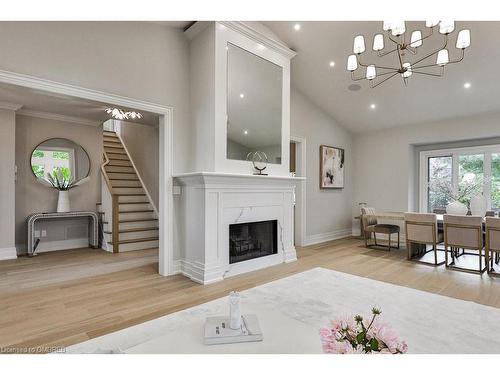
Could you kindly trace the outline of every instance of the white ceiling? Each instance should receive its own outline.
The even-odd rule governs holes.
[[[97,123],[101,123],[111,118],[104,110],[111,106],[105,103],[92,101],[68,96],[50,93],[18,86],[0,83],[0,102],[13,104],[21,106],[19,113],[28,112],[39,112],[67,116],[93,121]],[[128,121],[152,125],[157,125],[159,119],[157,115],[147,112],[141,111],[144,117],[140,120],[128,120]],[[124,110],[134,110],[131,108],[121,108]]]
[[[360,81],[361,89],[355,92],[349,90],[348,86],[352,84],[350,73],[346,69],[347,56],[352,53],[353,37],[362,33],[365,37],[367,50],[372,48],[373,35],[382,31],[382,22],[359,22],[347,21],[325,22],[299,22],[302,28],[296,32],[293,27],[296,22],[264,22],[273,32],[299,54],[292,60],[292,85],[304,94],[314,103],[328,113],[343,126],[355,132],[422,123],[480,113],[500,110],[500,80],[496,71],[500,64],[500,50],[497,39],[500,34],[500,22],[456,22],[456,31],[452,34],[449,49],[451,58],[459,55],[455,45],[458,30],[468,27],[471,31],[471,46],[466,51],[465,59],[460,63],[448,66],[444,76],[440,78],[413,75],[410,79],[408,86],[404,87],[402,80],[396,77],[376,88],[370,89],[367,81]],[[439,33],[424,41],[424,48],[436,48],[443,42]],[[424,29],[424,22],[408,22],[406,30]],[[463,86],[465,82],[471,82],[471,87],[467,90]],[[329,65],[329,61],[336,61],[333,69]],[[377,105],[375,110],[369,109],[372,103]],[[369,61],[367,56],[365,63]]]

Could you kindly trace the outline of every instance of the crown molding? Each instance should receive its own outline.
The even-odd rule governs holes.
[[[8,110],[17,111],[24,105],[16,103],[4,102],[0,101],[0,109]]]
[[[82,125],[95,126],[99,126],[103,123],[100,121],[92,120],[76,117],[58,114],[47,112],[22,109],[16,112],[20,115],[45,119],[57,121],[68,122]]]
[[[216,23],[218,23],[223,25],[263,45],[270,49],[275,51],[281,54],[290,59],[294,57],[297,53],[281,42],[271,38],[268,36],[254,29],[248,25],[244,22],[238,21],[221,21]]]

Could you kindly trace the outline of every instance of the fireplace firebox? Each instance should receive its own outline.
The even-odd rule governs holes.
[[[277,220],[264,221],[236,224],[229,224],[229,263],[231,264],[270,255],[277,254]]]

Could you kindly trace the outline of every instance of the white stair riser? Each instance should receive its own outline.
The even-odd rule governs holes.
[[[134,172],[134,174],[115,172],[108,172],[107,174],[109,178],[120,178],[129,179],[133,179],[137,178],[137,176]]]
[[[155,218],[155,216],[154,212],[140,212],[138,213],[120,213],[119,215],[119,219],[122,220],[136,220],[147,219],[151,219]]]
[[[103,144],[105,149],[123,149],[123,145],[122,147],[121,143],[109,142],[104,141]]]
[[[122,240],[126,240],[142,238],[154,237],[158,237],[158,230],[149,230],[151,231],[132,232],[120,233],[119,235],[119,239]]]
[[[123,166],[132,166],[131,162],[128,160],[110,160],[107,166],[118,166],[116,165]]]
[[[145,221],[143,222],[123,223],[119,223],[119,228],[120,230],[129,229],[144,228],[148,227],[157,226],[158,225],[158,221]],[[104,229],[107,230],[109,229]]]
[[[123,160],[129,160],[128,156],[125,154],[111,154],[113,155],[108,155],[108,157],[110,160],[111,161],[115,161],[116,159]]]
[[[136,243],[124,244],[120,244],[119,247],[119,251],[121,252],[139,250],[144,249],[155,248],[159,247],[159,242],[160,241],[156,240],[154,241],[140,242]]]
[[[144,192],[145,191],[141,188],[129,188],[121,187],[117,187],[112,190],[114,190],[116,194],[126,193],[133,194],[143,194]]]
[[[142,187],[140,181],[128,180],[110,180],[111,184],[112,184],[113,188],[122,187]]]
[[[120,203],[119,206],[119,211],[129,211],[134,210],[132,211],[139,210],[151,210],[152,208],[150,204],[149,203],[141,204],[132,204]]]
[[[105,171],[108,173],[118,172],[116,173],[124,172],[135,172],[133,168],[134,167],[116,166],[105,166]]]
[[[145,195],[139,195],[135,196],[119,196],[119,203],[133,202],[142,201],[140,202],[148,200],[147,196]]]

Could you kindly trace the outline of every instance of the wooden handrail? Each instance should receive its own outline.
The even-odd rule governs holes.
[[[109,164],[110,161],[105,151],[104,150],[103,155],[104,162],[101,165],[101,173],[105,180],[112,199],[112,235],[113,253],[119,253],[119,196],[115,193],[106,171],[105,166]]]

